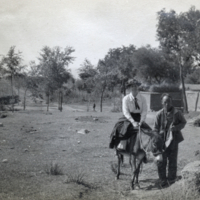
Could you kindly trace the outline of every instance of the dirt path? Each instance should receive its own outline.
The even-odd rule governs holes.
[[[125,164],[122,170],[122,175],[118,181],[115,180],[115,174],[117,159],[113,150],[108,148],[108,144],[110,133],[116,121],[122,115],[119,113],[111,113],[108,108],[104,113],[96,112],[85,112],[83,107],[71,107],[65,106],[62,112],[58,111],[56,106],[51,108],[48,115],[44,109],[30,109],[26,111],[20,111],[13,113],[8,113],[8,117],[0,120],[4,126],[0,128],[0,154],[1,158],[0,173],[1,178],[0,185],[0,199],[7,199],[16,200],[20,199],[35,200],[49,200],[57,199],[61,200],[68,199],[133,199],[168,199],[164,196],[171,194],[173,190],[180,190],[181,181],[179,181],[167,189],[161,190],[156,186],[157,176],[156,166],[152,160],[147,164],[143,166],[143,170],[140,176],[141,191],[131,191],[129,185],[131,175],[127,157],[125,160]],[[199,148],[199,144],[200,138],[199,129],[188,124],[183,132],[186,141],[180,144],[178,175],[181,175],[181,171],[186,164],[200,158],[194,154]],[[52,164],[57,166],[62,170],[62,175],[49,175]],[[155,113],[149,113],[147,121],[151,126]],[[89,130],[89,133],[84,135],[76,132],[83,128]]]

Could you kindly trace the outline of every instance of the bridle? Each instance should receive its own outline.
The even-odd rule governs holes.
[[[139,126],[139,134],[140,146],[145,153],[147,154],[151,151],[148,151],[149,147],[151,143],[151,137],[149,137],[149,140],[146,148],[145,150],[144,146],[142,142],[141,133],[141,126]],[[160,154],[162,154],[162,152],[160,152],[156,154],[152,152],[154,156],[156,156]],[[143,132],[145,133],[144,129]],[[146,134],[148,135],[147,132]]]
[[[148,144],[146,148],[146,150],[144,147],[142,143],[141,134],[141,126],[139,126],[139,134],[140,146],[145,153],[147,154],[148,152],[148,150],[150,143],[151,138],[149,138]],[[150,151],[149,150],[149,152],[150,152]]]

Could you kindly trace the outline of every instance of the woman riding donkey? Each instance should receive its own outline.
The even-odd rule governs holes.
[[[128,139],[132,136],[137,134],[139,127],[150,130],[151,129],[145,122],[146,117],[147,113],[147,105],[145,97],[141,95],[139,91],[139,86],[142,84],[137,81],[138,80],[132,79],[128,81],[127,87],[126,87],[129,93],[128,95],[124,96],[122,103],[122,107],[123,117],[121,117],[115,125],[111,134],[110,148],[119,148],[125,150],[127,150],[127,139]]]

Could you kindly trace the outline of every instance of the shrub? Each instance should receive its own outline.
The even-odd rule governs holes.
[[[193,124],[195,126],[200,127],[200,118],[199,118],[195,120]]]
[[[150,86],[149,91],[152,92],[157,92],[161,93],[166,92],[180,92],[180,90],[178,86],[176,85],[169,84],[165,84],[163,85],[154,85]]]
[[[65,181],[66,184],[73,183],[80,185],[84,185],[83,186],[88,188],[89,189],[94,189],[98,188],[94,185],[95,184],[89,183],[84,179],[86,179],[86,175],[83,171],[79,171],[79,170],[73,173],[67,173],[66,176],[67,174],[67,179]]]
[[[51,163],[51,165],[50,166],[46,166],[46,173],[49,175],[63,175],[62,169],[60,167],[57,163]]]

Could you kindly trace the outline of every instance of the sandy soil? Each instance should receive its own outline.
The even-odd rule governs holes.
[[[181,179],[167,189],[159,189],[156,183],[158,178],[156,166],[151,158],[148,164],[143,165],[143,169],[140,175],[140,180],[141,190],[137,190],[131,191],[129,185],[131,177],[131,171],[128,162],[128,158],[125,158],[125,164],[122,168],[122,174],[119,180],[115,180],[115,173],[117,161],[114,151],[108,148],[109,138],[110,134],[115,123],[121,115],[120,113],[112,113],[110,107],[104,107],[104,113],[90,111],[86,112],[86,106],[75,105],[71,106],[64,106],[63,112],[57,111],[57,106],[51,107],[48,114],[45,107],[28,107],[26,111],[20,110],[13,113],[9,112],[7,117],[0,120],[3,125],[0,129],[0,153],[1,157],[0,172],[1,179],[0,184],[0,199],[12,199],[12,200],[25,199],[29,200],[74,199],[168,199],[169,194],[173,195],[173,191],[180,190]],[[192,119],[198,115],[194,113],[187,116],[189,122],[183,132],[185,141],[180,144],[178,174],[181,178],[181,171],[186,164],[195,160],[199,160],[199,155],[196,153],[200,146],[200,128],[192,127]],[[54,175],[48,174],[52,165],[55,169],[56,164],[60,169],[61,175]],[[155,113],[148,113],[147,123],[152,126]],[[82,129],[86,129],[90,132],[86,134],[81,134],[77,132]],[[179,191],[184,194],[185,191]]]

